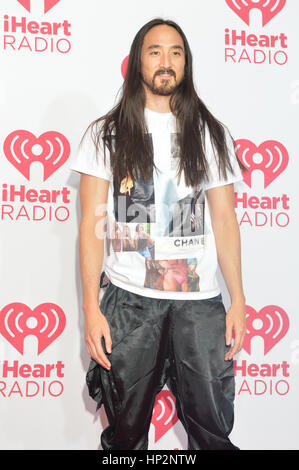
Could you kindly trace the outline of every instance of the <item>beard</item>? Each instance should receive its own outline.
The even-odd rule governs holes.
[[[179,85],[176,80],[176,75],[173,70],[159,69],[154,75],[151,82],[147,80],[142,76],[142,80],[143,82],[153,94],[163,96],[168,96],[174,93]],[[162,78],[164,79],[155,78],[164,73],[170,73],[174,80],[170,77],[171,78]]]

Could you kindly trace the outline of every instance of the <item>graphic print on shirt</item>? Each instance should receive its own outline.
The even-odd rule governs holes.
[[[156,212],[157,222],[155,226],[155,260],[146,262],[146,273],[144,286],[160,290],[189,292],[200,291],[199,273],[200,256],[193,256],[202,251],[204,246],[204,191],[200,188],[190,188],[182,194],[179,186],[175,185],[174,172],[178,169],[179,159],[179,152],[176,133],[171,133],[170,171],[168,178],[162,177],[158,179],[159,184],[156,190],[156,199],[160,204]]]
[[[199,235],[203,235],[204,231],[204,195],[202,189],[193,190],[193,191],[185,197],[177,201],[171,215],[169,230],[169,237],[183,237]]]
[[[175,171],[179,162],[179,156],[178,135],[177,133],[171,133],[170,136],[170,143],[171,147],[170,152],[171,150],[170,163],[170,169]]]
[[[112,248],[114,252],[118,253],[123,252],[135,252],[146,258],[155,258],[154,249],[154,242],[150,235],[150,224],[148,223],[143,224],[129,223],[125,224],[114,220],[114,224],[110,232],[110,237],[107,237],[107,254],[110,255],[110,249]]]
[[[129,176],[125,177],[119,184],[115,177],[113,180],[113,184],[114,212],[116,221],[128,223],[132,222],[141,223],[150,223],[155,222],[155,196],[153,176],[153,168],[151,168],[151,174],[149,180],[145,182],[138,170],[138,178],[134,180]],[[148,134],[148,138],[150,139],[150,144],[153,150],[152,134]]]
[[[166,260],[146,260],[146,274],[144,283],[144,287],[167,291],[180,291],[184,292],[199,291],[199,276],[196,272],[198,262],[197,258],[190,258],[186,259]]]
[[[170,133],[170,160],[168,155],[168,168],[154,176],[152,167],[150,179],[146,182],[140,177],[135,180],[126,177],[120,184],[114,178],[113,183],[114,219],[107,242],[108,256],[111,249],[122,256],[128,256],[128,266],[133,264],[131,256],[135,253],[144,264],[144,276],[143,287],[159,290],[181,292],[200,292],[200,283],[199,268],[201,255],[204,245],[204,206],[205,202],[204,193],[201,188],[186,188],[183,183],[184,192],[176,182],[174,174],[178,167],[179,159],[179,152],[176,133]],[[154,144],[150,133],[151,145]],[[130,256],[124,253],[130,251]]]

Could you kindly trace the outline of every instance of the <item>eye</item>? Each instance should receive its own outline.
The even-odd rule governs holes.
[[[159,51],[153,51],[149,54],[151,55],[155,55],[159,54]]]

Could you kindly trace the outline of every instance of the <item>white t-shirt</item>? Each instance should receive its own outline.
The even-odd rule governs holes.
[[[105,261],[102,269],[113,284],[134,293],[149,297],[175,299],[202,299],[217,296],[220,292],[216,277],[217,263],[217,253],[208,205],[205,194],[206,189],[243,180],[235,155],[233,142],[225,128],[232,166],[235,171],[234,175],[228,171],[226,179],[219,179],[218,170],[207,127],[206,128],[206,156],[208,163],[210,179],[199,187],[195,188],[185,186],[183,173],[179,185],[176,174],[178,159],[175,119],[173,113],[158,113],[145,108],[145,118],[153,147],[154,161],[159,171],[153,167],[151,177],[146,183],[141,177],[136,180],[125,179],[119,184],[114,179],[110,169],[108,148],[106,152],[107,161],[105,166],[101,150],[98,154],[98,162],[90,131],[87,135],[70,167],[74,171],[110,180],[107,204],[107,234],[105,244]]]

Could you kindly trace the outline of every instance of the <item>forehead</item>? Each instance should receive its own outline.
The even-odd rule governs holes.
[[[143,49],[147,49],[149,47],[154,44],[162,46],[166,46],[169,47],[173,45],[181,45],[184,49],[184,43],[182,38],[178,32],[175,28],[167,25],[159,25],[150,29],[145,36],[143,42]]]

